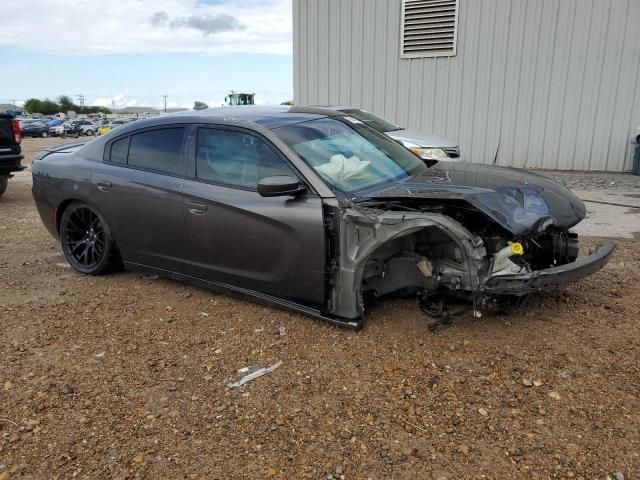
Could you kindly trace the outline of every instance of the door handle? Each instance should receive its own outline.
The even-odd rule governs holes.
[[[207,210],[207,206],[204,204],[195,203],[190,202],[188,205],[189,212],[196,215],[204,215]]]
[[[100,180],[101,181],[97,181],[96,184],[98,189],[105,192],[111,189],[112,185],[112,183],[108,181],[104,181]]]

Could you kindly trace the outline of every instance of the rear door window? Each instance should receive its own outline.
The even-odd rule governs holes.
[[[207,128],[199,128],[197,138],[196,161],[196,175],[198,179],[245,189],[257,190],[258,181],[262,178],[279,175],[297,176],[292,170],[270,145],[256,136],[238,131]]]
[[[139,168],[155,171],[172,175],[185,176],[185,167],[182,161],[181,154],[185,131],[185,127],[177,127],[152,130],[132,135],[130,142],[128,156],[128,165]]]

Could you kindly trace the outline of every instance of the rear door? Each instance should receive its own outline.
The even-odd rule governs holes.
[[[261,292],[318,308],[324,307],[324,237],[322,203],[318,196],[309,192],[294,198],[290,196],[264,198],[256,192],[259,178],[275,175],[288,175],[301,178],[281,153],[264,138],[252,131],[231,127],[200,127],[190,152],[190,165],[193,178],[184,181],[184,212],[188,235],[189,250],[195,275],[200,278]]]
[[[180,273],[189,274],[182,202],[182,190],[186,173],[186,164],[183,152],[187,127],[175,126],[146,129],[111,141],[105,148],[105,162],[93,170],[92,181],[98,198],[103,202],[108,199],[108,222],[121,255],[125,261]]]

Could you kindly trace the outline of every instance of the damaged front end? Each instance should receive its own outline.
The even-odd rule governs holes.
[[[362,320],[368,299],[391,294],[409,296],[420,299],[424,310],[433,315],[439,311],[430,304],[453,298],[472,304],[475,312],[516,304],[529,293],[574,282],[602,268],[613,252],[615,244],[604,245],[590,255],[577,260],[578,248],[577,234],[550,226],[544,230],[517,237],[469,204],[450,202],[432,202],[419,206],[415,203],[385,201],[359,204],[335,202],[326,203],[328,286],[327,313],[334,317]]]

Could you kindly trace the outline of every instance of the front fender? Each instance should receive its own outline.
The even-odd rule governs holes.
[[[340,226],[340,247],[339,266],[334,274],[333,285],[328,304],[330,314],[351,319],[363,317],[363,303],[361,289],[365,264],[372,254],[386,243],[429,228],[437,229],[444,233],[457,244],[463,254],[466,267],[464,273],[456,272],[461,278],[461,286],[466,289],[477,290],[480,284],[481,273],[485,271],[487,264],[485,247],[482,240],[469,232],[463,225],[449,217],[438,213],[417,212],[380,211],[365,209],[351,208],[343,211]]]

